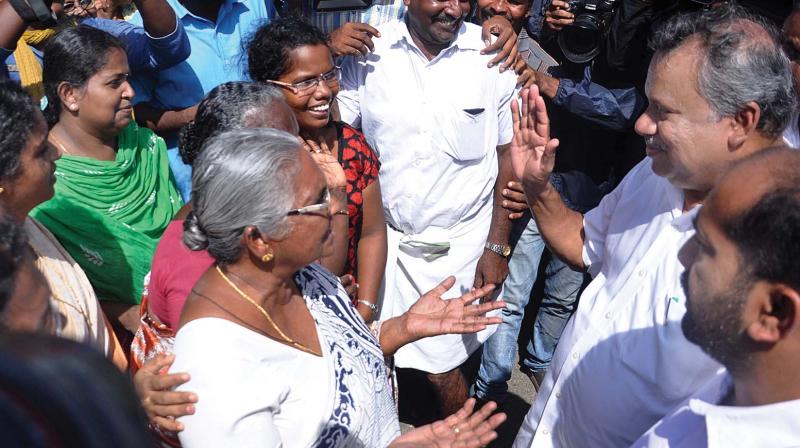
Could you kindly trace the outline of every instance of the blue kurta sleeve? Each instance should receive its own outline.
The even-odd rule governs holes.
[[[560,106],[574,114],[596,123],[606,128],[618,131],[631,130],[635,121],[646,106],[646,99],[633,87],[609,89],[591,81],[591,69],[587,67],[581,80],[577,81],[567,78],[561,78],[553,103]]]
[[[162,37],[153,37],[148,34],[143,27],[129,22],[96,18],[85,19],[81,24],[103,30],[119,38],[125,43],[129,66],[132,72],[136,72],[144,70],[160,70],[167,69],[187,59],[190,53],[190,43],[182,24],[180,20],[176,20],[176,26],[174,32]]]

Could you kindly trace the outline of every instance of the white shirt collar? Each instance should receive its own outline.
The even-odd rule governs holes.
[[[484,48],[473,39],[466,38],[467,30],[467,22],[463,21],[455,38],[448,47],[442,50],[434,59],[448,53],[452,49],[480,51]],[[416,44],[413,40],[408,29],[408,26],[405,20],[393,22],[392,25],[396,28],[395,40],[391,45],[403,44],[415,48],[421,52]]]
[[[739,446],[747,446],[747,441],[753,440],[754,434],[760,434],[762,442],[772,441],[775,446],[787,446],[800,444],[797,427],[800,417],[800,400],[795,400],[760,406],[723,406],[718,404],[732,391],[733,383],[730,375],[726,372],[716,385],[709,389],[707,396],[690,399],[688,406],[691,411],[697,415],[704,417],[708,439],[708,448]]]

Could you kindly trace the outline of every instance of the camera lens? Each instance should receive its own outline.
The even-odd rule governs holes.
[[[566,27],[559,33],[558,40],[559,45],[564,54],[567,59],[575,63],[584,63],[589,61],[595,57],[599,52],[600,38],[601,20],[595,14],[587,13],[577,15],[575,21],[571,26]]]

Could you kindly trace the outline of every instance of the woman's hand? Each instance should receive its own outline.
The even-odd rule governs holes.
[[[198,401],[196,394],[189,392],[177,392],[171,391],[176,387],[189,381],[189,373],[178,373],[170,374],[166,373],[175,359],[174,355],[166,355],[162,354],[144,363],[134,376],[133,381],[136,392],[150,421],[166,431],[178,432],[183,430],[183,425],[174,419],[195,413],[194,403]]]
[[[484,21],[482,25],[482,37],[487,46],[481,52],[481,54],[487,54],[499,50],[498,54],[487,64],[489,68],[503,61],[500,67],[501,72],[513,67],[518,55],[518,47],[517,36],[510,22],[504,17],[496,15]],[[497,39],[491,43],[491,36],[493,36]]]
[[[347,181],[344,171],[341,165],[333,154],[324,140],[318,141],[312,138],[306,137],[301,137],[304,148],[310,153],[323,173],[325,177],[327,185],[332,194],[337,191],[346,189]]]
[[[503,413],[491,414],[496,408],[495,402],[489,402],[478,411],[474,413],[475,399],[470,398],[459,411],[442,420],[412,430],[396,439],[390,446],[394,448],[407,447],[437,447],[460,448],[476,448],[487,445],[497,437],[496,428],[505,421],[507,415]]]
[[[502,323],[501,317],[485,317],[486,313],[505,307],[505,302],[499,300],[471,305],[495,289],[493,284],[474,289],[460,297],[446,300],[440,297],[455,284],[455,277],[450,276],[433,289],[418,299],[404,315],[406,322],[406,331],[416,339],[444,334],[454,334],[473,333],[483,330],[489,325]]]

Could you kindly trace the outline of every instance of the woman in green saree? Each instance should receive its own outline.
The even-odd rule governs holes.
[[[48,104],[44,112],[51,129],[48,138],[62,156],[56,163],[55,196],[30,213],[53,233],[86,273],[110,318],[116,317],[128,330],[135,329],[138,319],[136,304],[140,301],[144,277],[148,273],[155,248],[162,233],[182,204],[170,174],[164,141],[150,130],[138,127],[132,118],[132,99],[135,93],[128,81],[129,70],[126,55],[120,41],[101,30],[80,26],[62,31],[49,42],[45,50],[43,77]]]

